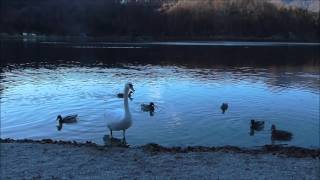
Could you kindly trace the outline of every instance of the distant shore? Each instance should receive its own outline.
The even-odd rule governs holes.
[[[288,38],[280,36],[260,37],[251,36],[251,37],[247,36],[241,37],[243,36],[218,36],[206,37],[208,36],[203,37],[199,36],[193,37],[176,36],[178,37],[165,36],[163,37],[141,36],[88,36],[68,35],[64,36],[56,35],[45,35],[30,33],[23,33],[26,35],[18,34],[14,34],[0,33],[0,40],[14,40],[31,41],[29,42],[38,41],[43,41],[78,42],[116,42],[131,43],[148,42],[152,42],[156,41],[161,42],[168,42],[172,41],[181,42],[196,41],[194,42],[217,41],[230,41],[241,42],[245,41],[252,42],[282,42],[315,43],[320,43],[320,40],[316,39],[310,40],[296,39],[292,38]]]
[[[38,140],[23,140],[1,139],[1,179],[77,179],[81,178],[88,179],[116,179],[127,178],[131,179],[138,178],[151,178],[170,179],[174,178],[183,179],[256,179],[319,179],[320,165],[319,161],[320,155],[320,149],[309,149],[297,147],[287,147],[266,145],[258,149],[248,149],[230,146],[218,147],[204,147],[200,146],[192,147],[165,147],[155,144],[148,144],[143,146],[131,148],[115,146],[101,146],[91,142],[82,143],[63,141],[55,141],[50,139]]]

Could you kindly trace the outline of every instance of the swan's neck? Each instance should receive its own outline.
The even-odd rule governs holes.
[[[125,117],[131,116],[130,115],[130,114],[128,102],[128,94],[129,90],[130,89],[126,88],[124,90],[124,103]]]

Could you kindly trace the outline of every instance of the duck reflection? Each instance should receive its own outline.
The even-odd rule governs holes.
[[[293,135],[292,133],[287,131],[281,130],[276,129],[276,126],[273,124],[272,123],[271,130],[271,141],[273,145],[275,141],[290,141],[292,139]]]
[[[250,136],[253,136],[255,133],[255,131],[260,131],[264,129],[264,121],[260,121],[254,120],[252,118],[250,125]]]
[[[60,123],[56,126],[58,131],[61,131],[63,126],[63,123],[58,122]]]
[[[154,116],[155,111],[154,113],[154,111],[150,111],[149,114],[150,116]]]

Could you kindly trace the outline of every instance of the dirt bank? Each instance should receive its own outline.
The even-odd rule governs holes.
[[[40,141],[1,139],[1,179],[107,179],[121,179],[125,178],[132,179],[151,179],[155,178],[164,179],[172,179],[176,178],[181,179],[237,179],[319,179],[320,170],[319,155],[320,150],[313,150],[293,147],[289,148],[265,146],[260,149],[251,150],[234,147],[206,147],[168,148],[153,144],[135,148],[117,147],[107,147],[99,146],[93,143],[86,143],[82,144],[74,142],[69,142],[46,140]]]

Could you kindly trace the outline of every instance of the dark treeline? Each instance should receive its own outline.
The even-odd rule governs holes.
[[[299,40],[318,41],[320,37],[319,32],[319,16],[318,12],[312,12],[305,9],[282,6],[273,3],[269,0],[194,0],[124,0],[1,0],[1,21],[0,32],[14,35],[24,32],[44,35],[99,36],[122,36],[137,37],[142,36],[157,39],[213,39],[219,37],[248,38],[256,39],[263,38],[269,38],[275,40]]]

